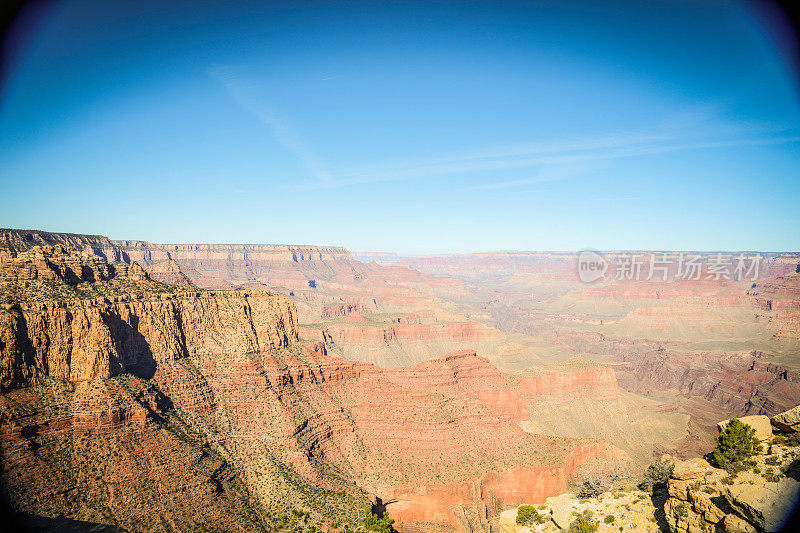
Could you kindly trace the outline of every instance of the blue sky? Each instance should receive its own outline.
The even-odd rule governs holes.
[[[100,234],[161,242],[252,242],[344,245],[353,250],[416,254],[500,250],[632,249],[800,250],[800,112],[796,82],[781,50],[786,44],[763,28],[751,8],[734,2],[659,2],[347,3],[167,2],[116,3],[67,1],[19,26],[11,69],[0,98],[0,226]]]

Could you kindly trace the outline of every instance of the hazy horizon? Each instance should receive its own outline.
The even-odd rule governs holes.
[[[457,252],[404,253],[388,249],[364,250],[349,248],[340,244],[316,242],[242,242],[224,241],[216,242],[200,240],[194,241],[179,240],[170,242],[164,241],[147,241],[143,239],[132,238],[120,238],[100,233],[81,233],[33,228],[20,228],[0,227],[0,231],[7,230],[24,232],[29,231],[39,231],[43,232],[106,237],[113,241],[142,241],[161,246],[182,245],[257,246],[261,245],[272,246],[296,246],[344,248],[352,255],[386,254],[396,256],[400,258],[415,258],[462,255],[500,254],[504,253],[559,254],[576,254],[585,250],[591,250],[603,253],[628,252],[643,253],[687,253],[710,254],[718,253],[729,254],[742,252],[746,253],[779,254],[800,255],[800,250],[728,249],[680,249],[634,248],[596,249],[587,247],[573,250],[567,249],[477,249],[469,251]]]

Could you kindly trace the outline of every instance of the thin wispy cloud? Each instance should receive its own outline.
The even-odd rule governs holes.
[[[747,124],[745,128],[734,123],[721,126],[713,120],[720,112],[718,105],[698,106],[677,114],[662,122],[653,132],[619,132],[580,139],[545,141],[479,148],[468,152],[444,154],[436,157],[383,162],[344,167],[334,171],[268,103],[264,87],[230,68],[214,67],[207,70],[241,107],[257,117],[269,130],[274,140],[296,157],[307,170],[311,180],[286,186],[292,190],[320,190],[397,181],[444,178],[448,176],[485,173],[530,168],[535,170],[531,177],[485,182],[465,188],[469,190],[492,190],[517,188],[537,183],[574,179],[587,175],[614,160],[691,150],[792,143],[800,141],[800,136],[779,135],[776,126]],[[751,136],[741,137],[748,130]]]
[[[791,143],[800,141],[799,136],[789,136],[684,142],[678,142],[674,137],[647,135],[638,138],[631,137],[625,142],[617,138],[609,138],[605,143],[596,140],[568,142],[563,145],[548,143],[531,148],[528,152],[507,150],[508,155],[496,156],[491,152],[467,154],[461,159],[435,159],[425,164],[371,172],[342,174],[350,176],[325,182],[313,182],[294,186],[300,190],[325,189],[373,183],[441,177],[448,175],[524,168],[543,167],[541,173],[529,178],[501,181],[476,185],[471,189],[494,189],[507,188],[547,181],[554,181],[575,178],[589,171],[583,166],[582,172],[575,172],[577,164],[606,161],[689,150]],[[652,142],[659,137],[662,142]],[[671,138],[673,142],[664,142]]]
[[[243,108],[255,116],[268,127],[275,141],[292,153],[316,180],[321,183],[331,182],[332,177],[325,162],[312,150],[308,146],[298,133],[268,105],[265,101],[263,88],[251,80],[238,74],[231,69],[220,67],[212,67],[207,70],[228,92],[235,101]]]
[[[705,141],[690,143],[681,143],[662,145],[640,146],[633,146],[621,149],[597,152],[585,151],[577,151],[569,154],[532,158],[517,162],[519,166],[554,165],[573,165],[593,161],[610,161],[616,159],[637,157],[689,150],[743,146],[750,146],[776,144],[783,144],[800,141],[800,136],[785,136],[772,138],[756,138],[719,141]],[[497,189],[513,187],[534,183],[567,179],[580,176],[586,172],[576,172],[574,168],[565,168],[561,173],[552,170],[548,173],[529,178],[502,181],[473,186],[472,189]]]
[[[504,181],[486,183],[467,187],[466,190],[486,190],[516,188],[525,185],[566,180],[579,177],[595,171],[605,166],[604,162],[579,162],[574,164],[553,165],[543,166],[536,175],[531,177]]]
[[[346,168],[336,174],[344,177],[325,183],[311,183],[296,185],[295,188],[308,190],[339,187],[363,184],[416,179],[468,173],[524,168],[553,163],[568,162],[576,154],[588,153],[622,147],[634,147],[676,139],[674,135],[658,134],[625,133],[601,136],[586,139],[517,144],[499,147],[492,147],[464,153],[447,155],[429,159],[385,163],[377,165],[365,165]],[[529,183],[542,180],[527,180],[523,183]]]

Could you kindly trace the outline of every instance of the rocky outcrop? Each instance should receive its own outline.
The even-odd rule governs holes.
[[[149,280],[145,272],[135,264],[121,268],[107,265],[98,256],[84,256],[57,246],[34,248],[0,264],[0,295],[7,303],[0,311],[0,391],[35,384],[48,377],[76,381],[106,378],[125,372],[151,378],[157,365],[197,353],[217,353],[234,350],[249,353],[284,346],[297,339],[297,325],[291,302],[283,296],[267,293],[190,291],[185,292]]]
[[[498,529],[504,533],[555,533],[561,531],[570,531],[570,526],[580,514],[588,513],[597,533],[618,533],[622,531],[634,531],[656,533],[662,531],[656,518],[656,511],[651,501],[651,495],[639,490],[615,490],[590,499],[578,498],[575,494],[569,493],[547,498],[544,503],[534,506],[542,520],[540,524],[520,525],[516,523],[518,508],[513,508],[501,513],[498,522]]]
[[[673,474],[668,482],[669,497],[664,504],[665,517],[671,532],[699,532],[713,530],[733,533],[780,532],[790,520],[800,498],[800,483],[789,475],[795,475],[794,450],[786,446],[773,444],[771,459],[756,455],[753,469],[731,475],[723,470],[715,468],[704,459],[699,458],[677,463]]]
[[[772,427],[770,423],[770,418],[764,415],[753,415],[739,418],[742,423],[751,426],[755,431],[755,435],[758,440],[762,442],[768,442],[772,440]],[[730,420],[718,422],[717,427],[720,433],[726,428]]]
[[[23,253],[0,260],[0,290],[4,302],[27,301],[55,296],[54,291],[59,285],[74,287],[82,283],[105,283],[113,280],[116,284],[123,282],[135,283],[149,281],[149,277],[138,264],[113,266],[108,264],[101,257],[92,254],[78,253],[61,245],[52,246],[35,246]],[[38,282],[48,284],[47,288],[40,285],[29,286]]]
[[[800,406],[795,407],[782,413],[777,414],[770,419],[771,424],[776,428],[784,432],[791,433],[797,433],[800,429]]]
[[[760,486],[739,484],[725,488],[725,498],[736,511],[741,516],[760,531],[771,532],[784,531],[784,526],[790,519],[800,496],[800,482],[792,478],[784,477],[775,483],[766,483]]]
[[[86,235],[80,234],[47,232],[38,230],[29,230],[7,229],[0,228],[0,260],[13,258],[20,253],[27,251],[36,246],[49,246],[60,245],[74,249],[85,254],[97,255],[109,263],[122,262],[121,250],[107,237],[99,235]]]

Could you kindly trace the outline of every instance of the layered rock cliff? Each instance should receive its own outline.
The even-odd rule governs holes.
[[[268,293],[185,291],[150,280],[138,265],[111,267],[95,255],[77,255],[60,246],[32,248],[12,259],[0,261],[0,288],[4,301],[0,314],[0,384],[2,390],[39,383],[47,377],[76,381],[106,378],[125,372],[151,378],[157,365],[193,354],[236,350],[251,352],[284,346],[297,338],[297,325],[290,301],[284,297]]]
[[[333,270],[341,269],[348,270],[347,264],[353,261],[345,248],[326,246],[255,244],[158,244],[137,240],[112,240],[104,236],[49,232],[34,230],[0,229],[0,258],[11,258],[36,246],[62,245],[86,254],[97,255],[111,264],[136,262],[146,269],[156,279],[170,283],[195,285],[210,288],[221,288],[241,286],[251,283],[261,283],[263,287],[306,288],[315,274],[329,275]],[[276,264],[283,264],[283,268],[275,268]]]
[[[0,228],[0,259],[9,259],[36,246],[47,246],[62,245],[86,254],[98,255],[111,264],[123,261],[121,251],[108,237],[97,235],[89,235],[66,233],[59,233],[36,230],[25,230]]]
[[[530,435],[517,425],[524,412],[518,385],[504,377],[490,362],[469,351],[448,355],[412,368],[391,370],[325,355],[299,344],[294,306],[287,297],[266,292],[189,290],[153,280],[136,263],[109,265],[94,253],[79,253],[59,245],[32,247],[0,262],[0,368],[3,389],[0,422],[3,496],[16,511],[117,525],[133,531],[197,530],[269,530],[277,513],[297,506],[331,518],[349,515],[370,496],[393,502],[399,530],[488,528],[492,517],[505,506],[519,503],[518,484],[523,481],[526,495],[541,498],[562,491],[583,463],[606,452],[602,442]]]

